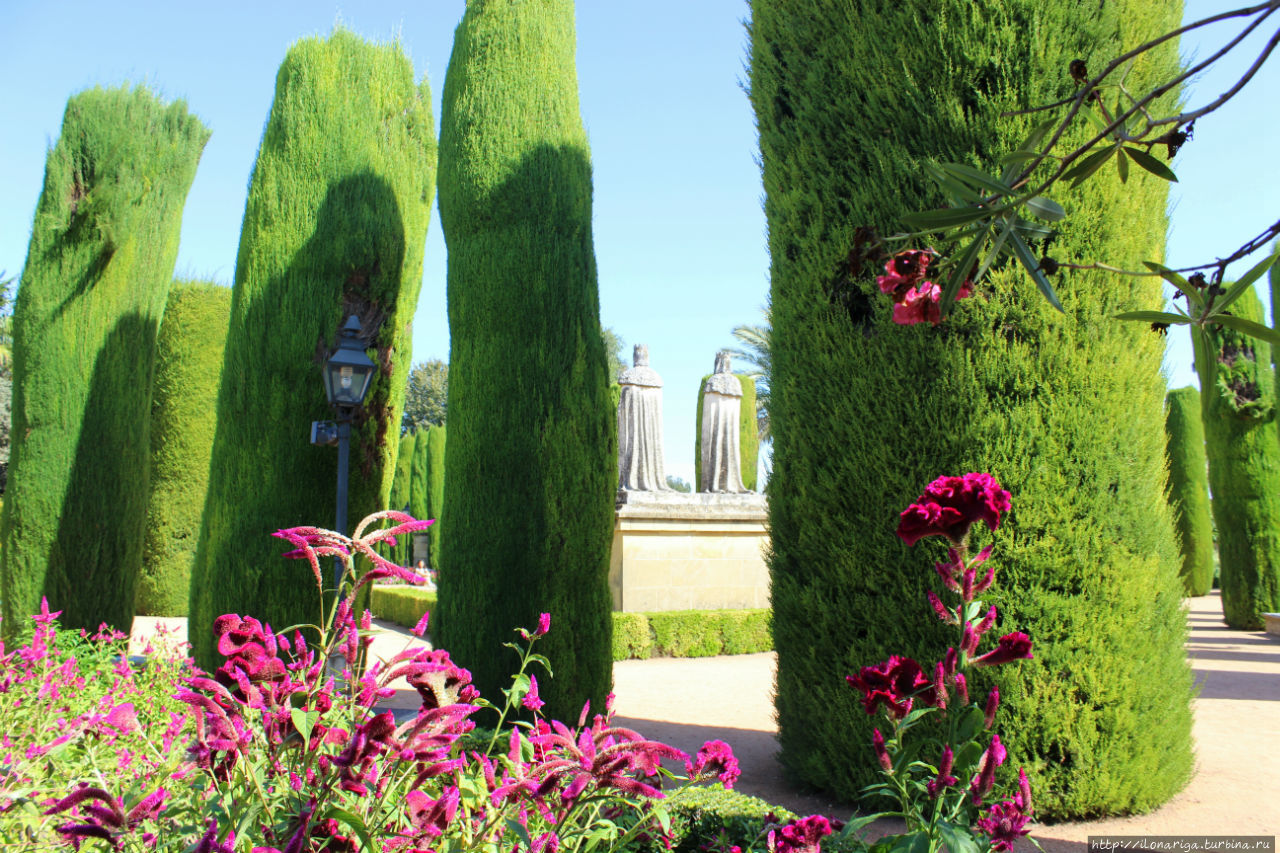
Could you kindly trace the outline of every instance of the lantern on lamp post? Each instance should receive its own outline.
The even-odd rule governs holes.
[[[337,349],[324,364],[323,378],[328,401],[335,411],[336,421],[313,421],[311,429],[311,443],[318,445],[337,445],[338,451],[336,530],[345,536],[347,532],[347,509],[349,466],[349,447],[352,422],[356,411],[363,403],[372,379],[376,366],[366,354],[364,345],[360,339],[362,329],[359,319],[354,314],[349,316],[341,328]],[[339,591],[342,575],[342,563],[339,559],[335,568],[335,591]]]

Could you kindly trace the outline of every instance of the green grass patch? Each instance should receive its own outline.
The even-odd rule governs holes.
[[[655,657],[695,657],[757,653],[772,650],[773,646],[769,623],[769,611],[765,609],[745,610],[679,611],[644,613],[614,612],[612,656],[614,661]],[[413,626],[436,605],[436,593],[421,587],[374,587],[370,607],[374,616],[407,627]]]

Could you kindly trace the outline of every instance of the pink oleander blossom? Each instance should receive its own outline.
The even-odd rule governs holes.
[[[983,521],[991,531],[998,529],[1002,514],[1011,509],[1011,496],[991,475],[983,473],[971,473],[961,476],[943,476],[931,483],[917,500],[901,513],[897,534],[909,547],[926,536],[940,535],[957,544],[963,541],[973,523]]]

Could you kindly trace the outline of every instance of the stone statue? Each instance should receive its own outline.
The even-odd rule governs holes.
[[[664,470],[662,429],[662,378],[649,365],[647,345],[636,344],[633,353],[633,367],[624,369],[618,379],[621,389],[618,412],[619,445],[618,449],[619,489],[627,491],[669,491]]]
[[[722,350],[716,356],[715,371],[705,384],[703,390],[702,420],[700,425],[701,449],[700,457],[701,491],[717,493],[743,493],[747,491],[742,481],[740,467],[740,413],[742,393],[740,381],[730,370],[730,354]]]

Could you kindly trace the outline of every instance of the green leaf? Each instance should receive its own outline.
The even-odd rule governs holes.
[[[1139,310],[1137,311],[1123,312],[1115,315],[1116,319],[1153,323],[1160,323],[1172,325],[1179,325],[1190,324],[1193,320],[1184,314],[1163,312],[1151,310]]]
[[[939,305],[940,312],[943,317],[947,317],[955,302],[960,289],[977,262],[979,254],[985,243],[990,230],[990,223],[988,226],[980,231],[971,242],[955,268],[943,292]]]
[[[1042,293],[1052,306],[1060,312],[1065,312],[1054,289],[1039,266],[1039,262],[1034,256],[1026,242],[1016,233],[1012,233],[1010,238],[1015,255],[1034,280]]]
[[[1235,301],[1280,258],[1280,251],[1266,258],[1253,267],[1240,278],[1236,282],[1213,307],[1213,316],[1224,310]]]
[[[901,221],[916,230],[942,230],[978,221],[990,216],[999,210],[970,207],[959,207],[957,208],[943,208],[909,214],[901,217]]]
[[[1123,149],[1118,146],[1116,147],[1117,155],[1117,168],[1118,174],[1122,183],[1127,182],[1129,174],[1129,165],[1128,158]]]
[[[918,707],[910,711],[899,726],[899,731],[912,725],[918,720],[929,713],[937,710],[932,707]]]
[[[1150,173],[1167,181],[1178,182],[1176,174],[1167,166],[1149,153],[1132,146],[1126,146],[1125,150],[1137,165]]]
[[[1061,180],[1073,180],[1072,187],[1077,186],[1096,172],[1109,159],[1117,153],[1117,146],[1110,145],[1089,155],[1066,172],[1061,176]]]
[[[291,720],[294,726],[301,735],[304,743],[304,749],[309,749],[309,739],[314,726],[320,715],[318,711],[304,711],[299,708],[292,708],[290,711]]]
[[[506,826],[508,830],[516,835],[521,840],[524,849],[528,850],[532,848],[532,840],[525,825],[513,817],[506,819]]]
[[[981,849],[968,828],[954,825],[945,821],[939,821],[935,826],[943,842],[951,853],[980,853]]]
[[[1035,127],[1031,132],[1019,145],[1016,150],[1002,158],[1001,162],[1005,167],[1001,175],[1001,181],[1007,184],[1011,183],[1018,175],[1020,164],[1039,156],[1037,149],[1043,139],[1057,124],[1057,119],[1051,119],[1043,122]]]
[[[927,163],[924,167],[931,177],[936,182],[951,195],[953,201],[957,203],[968,203],[977,204],[981,202],[981,196],[973,190],[949,176],[935,164]]]
[[[1097,113],[1091,106],[1086,105],[1082,112],[1088,121],[1098,134],[1111,134],[1108,125]]]
[[[1016,232],[1020,234],[1026,239],[1040,239],[1051,236],[1056,233],[1055,229],[1047,226],[1024,219],[1019,217],[1014,220]]]
[[[968,710],[958,726],[957,735],[958,742],[969,742],[982,728],[984,721],[984,711],[980,708],[973,706]]]
[[[1178,273],[1158,263],[1147,261],[1143,264],[1151,271],[1159,273],[1163,279],[1173,286],[1180,292],[1187,296],[1190,302],[1200,309],[1204,308],[1204,299],[1197,288],[1192,287],[1186,279]]]
[[[939,168],[970,186],[983,188],[1000,195],[1010,196],[1015,194],[1014,190],[1006,184],[982,171],[965,164],[957,163],[942,163]]]
[[[358,835],[366,850],[374,850],[379,849],[373,843],[363,819],[348,810],[336,806],[332,806],[326,810],[326,817],[333,818],[344,824]]]
[[[1274,346],[1280,346],[1280,331],[1268,327],[1262,324],[1243,318],[1227,314],[1213,316],[1210,321],[1235,330],[1250,337],[1268,342]]]
[[[1065,218],[1066,212],[1059,204],[1043,196],[1030,198],[1026,203],[1031,212],[1042,219],[1049,221],[1058,221]]]
[[[973,280],[975,285],[983,278],[992,265],[997,259],[1013,227],[1013,220],[1006,220],[996,237],[990,249],[980,265],[979,269]]]
[[[841,834],[848,835],[864,828],[882,817],[890,815],[890,812],[878,812],[868,815],[852,817],[846,822]]]

